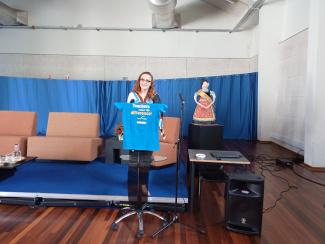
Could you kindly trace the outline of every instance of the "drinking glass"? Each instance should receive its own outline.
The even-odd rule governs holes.
[[[0,162],[6,162],[6,156],[4,155],[0,155]]]
[[[5,159],[6,162],[11,162],[12,160],[12,155],[10,154],[6,154]]]

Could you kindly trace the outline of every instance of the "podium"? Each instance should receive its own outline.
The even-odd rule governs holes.
[[[193,149],[218,150],[222,150],[223,144],[223,131],[224,127],[221,125],[205,125],[193,124],[189,124],[188,133],[188,149]]]
[[[118,109],[122,110],[122,114],[124,130],[123,150],[129,150],[129,155],[122,155],[120,159],[128,161],[128,194],[130,206],[122,209],[123,212],[130,210],[130,212],[125,214],[113,222],[111,226],[114,231],[117,231],[119,227],[118,223],[124,219],[135,214],[138,214],[139,224],[139,230],[137,236],[139,239],[143,237],[144,231],[142,214],[144,213],[152,215],[159,218],[163,221],[163,225],[167,225],[167,220],[163,217],[153,212],[146,210],[148,207],[147,199],[149,192],[147,188],[145,193],[144,188],[148,185],[148,181],[150,166],[154,159],[152,156],[152,151],[159,151],[160,147],[159,140],[159,125],[160,115],[168,106],[164,104],[145,104],[123,103],[114,103]],[[161,156],[158,160],[164,160]]]

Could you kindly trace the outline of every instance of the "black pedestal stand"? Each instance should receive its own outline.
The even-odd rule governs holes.
[[[139,222],[139,230],[137,236],[138,239],[142,238],[144,234],[143,223],[143,219],[142,214],[149,214],[159,218],[163,221],[164,225],[168,223],[165,218],[153,212],[145,210],[150,206],[146,203],[143,204],[142,189],[142,183],[140,182],[144,176],[147,180],[150,172],[148,171],[141,175],[140,168],[143,167],[148,167],[149,168],[152,161],[151,156],[153,152],[143,151],[137,151],[131,152],[130,150],[129,166],[129,170],[128,181],[132,181],[129,183],[134,183],[133,181],[135,180],[137,184],[136,187],[136,196],[134,196],[132,189],[134,185],[128,188],[129,199],[131,203],[134,201],[136,201],[134,206],[127,207],[122,209],[123,213],[127,210],[131,210],[131,212],[125,214],[113,222],[111,226],[114,231],[117,231],[119,228],[118,223],[124,219],[135,214],[137,214]],[[134,170],[130,171],[130,167],[135,168],[136,170],[136,175],[135,179],[131,176],[134,176]],[[146,196],[147,199],[147,193]]]
[[[177,214],[177,208],[178,188],[178,182],[179,174],[180,156],[180,152],[182,136],[182,127],[183,111],[185,104],[185,103],[181,94],[179,94],[182,102],[181,107],[180,129],[179,134],[179,140],[177,144],[177,160],[176,179],[176,183],[175,202],[175,213],[173,216],[173,220],[156,233],[152,235],[153,238],[158,234],[164,230],[171,225],[175,223],[179,223],[187,226],[200,232],[204,234],[206,232],[204,231],[192,226],[179,220],[179,218]]]

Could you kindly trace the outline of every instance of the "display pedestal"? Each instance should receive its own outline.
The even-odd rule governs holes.
[[[121,210],[130,210],[132,211],[113,221],[111,226],[114,231],[117,231],[119,227],[118,223],[124,219],[132,215],[137,214],[139,221],[139,230],[137,236],[140,240],[144,234],[142,213],[144,213],[152,215],[159,218],[167,225],[167,220],[163,217],[153,212],[146,210],[148,207],[148,184],[150,165],[152,161],[152,151],[159,148],[159,142],[158,125],[160,114],[169,106],[162,104],[148,104],[114,103],[116,107],[122,111],[122,115],[125,137],[126,140],[122,144],[122,148],[129,150],[128,171],[128,194],[131,205]]]
[[[224,126],[220,125],[205,125],[193,124],[189,124],[188,133],[188,149],[193,149],[218,150],[222,150],[223,146],[223,132]]]
[[[106,139],[105,148],[105,164],[111,164],[116,163],[127,164],[126,162],[122,161],[121,162],[120,155],[123,155],[128,154],[128,150],[123,150],[123,140],[119,140],[118,137],[113,137],[107,140]]]

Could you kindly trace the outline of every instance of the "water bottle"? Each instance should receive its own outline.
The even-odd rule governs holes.
[[[21,151],[19,149],[19,144],[15,144],[14,149],[13,153],[12,151],[12,156],[11,160],[14,161],[20,161],[21,159]]]

